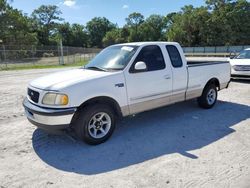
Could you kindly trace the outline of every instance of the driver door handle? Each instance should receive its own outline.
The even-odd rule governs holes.
[[[169,80],[170,78],[171,80],[171,76],[169,75],[165,75],[164,78],[165,79]]]

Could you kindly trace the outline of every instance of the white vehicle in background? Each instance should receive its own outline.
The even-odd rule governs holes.
[[[57,131],[67,129],[73,129],[79,138],[90,144],[99,144],[107,140],[113,133],[115,126],[115,121],[118,117],[122,117],[142,112],[156,108],[191,99],[197,98],[200,106],[204,108],[212,108],[215,104],[217,100],[217,91],[228,87],[230,80],[230,65],[228,61],[224,62],[204,61],[186,61],[182,48],[178,43],[164,42],[143,42],[139,43],[130,43],[111,46],[105,49],[99,54],[88,64],[83,68],[60,72],[37,79],[31,82],[28,87],[27,97],[23,103],[28,120],[35,125],[48,131]]]
[[[239,55],[235,56],[236,57],[230,59],[231,69],[231,76],[234,78],[246,79],[250,79],[250,48],[243,50]]]

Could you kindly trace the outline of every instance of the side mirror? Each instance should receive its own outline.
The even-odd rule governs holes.
[[[230,57],[230,59],[234,59],[235,56],[234,55],[230,55],[229,59]]]
[[[143,71],[147,70],[147,67],[145,63],[146,62],[140,61],[136,63],[134,67],[135,70],[138,71]]]
[[[229,56],[230,59],[234,59],[236,57],[236,53],[232,53],[232,51]]]

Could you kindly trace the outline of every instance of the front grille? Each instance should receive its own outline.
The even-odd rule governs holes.
[[[250,71],[250,65],[237,65],[233,66],[234,70],[237,71]]]
[[[36,103],[38,103],[39,99],[39,92],[33,90],[29,88],[28,89],[28,95],[31,100]]]

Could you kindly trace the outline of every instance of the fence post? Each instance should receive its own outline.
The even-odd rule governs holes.
[[[58,52],[57,56],[58,54],[58,62],[60,66],[60,47],[58,42],[57,46],[57,50]]]
[[[32,60],[33,64],[35,64],[35,62],[34,58],[35,60],[34,55],[34,45],[32,45],[32,51],[31,49],[32,57],[33,62]]]
[[[0,69],[1,71],[2,58],[2,50],[0,50]]]
[[[83,61],[85,61],[86,60],[85,53],[86,50],[84,46],[83,51]]]
[[[80,62],[82,62],[82,54],[80,53],[79,52],[80,56]]]
[[[5,63],[7,69],[7,67],[6,54],[5,45],[3,43],[3,58],[4,56],[3,60]]]
[[[227,57],[230,52],[229,53],[230,50],[228,49],[230,49],[228,44],[227,49],[227,54],[223,56],[226,57]]]
[[[70,64],[69,59],[69,47],[67,45],[67,63]]]
[[[64,60],[63,51],[62,38],[60,41],[60,49],[61,55],[60,53],[61,56],[61,58],[60,61],[61,59],[60,64],[64,65]]]

